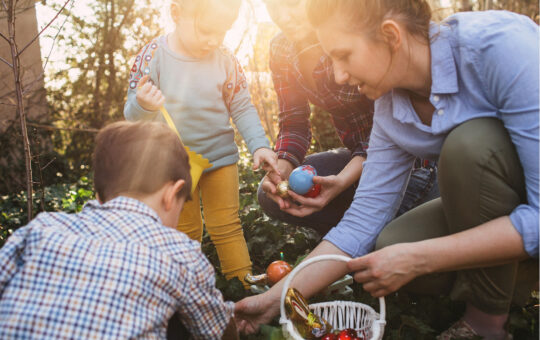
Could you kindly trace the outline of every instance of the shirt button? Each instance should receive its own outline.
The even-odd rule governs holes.
[[[433,98],[434,101],[437,102],[440,100],[440,97],[436,95],[434,95]]]
[[[437,112],[438,115],[440,116],[444,114],[444,110],[443,109],[439,109]]]

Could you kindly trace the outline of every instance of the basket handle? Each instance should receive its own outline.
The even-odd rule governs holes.
[[[318,262],[332,260],[338,261],[347,262],[351,260],[351,258],[346,256],[340,255],[320,255],[311,258],[302,262],[297,266],[294,269],[287,277],[284,283],[281,296],[280,303],[280,308],[281,318],[285,318],[285,300],[288,288],[292,280],[297,273],[305,267],[313,263]],[[380,310],[379,314],[380,318],[379,321],[384,322],[385,320],[385,301],[384,297],[380,297],[379,300]]]
[[[171,117],[168,112],[163,105],[162,107],[161,105],[160,109],[159,109],[163,116],[167,124],[178,136],[181,142],[183,143],[183,142],[178,130],[175,125]]]

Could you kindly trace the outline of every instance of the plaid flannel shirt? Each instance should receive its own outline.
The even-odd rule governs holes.
[[[279,158],[289,160],[295,167],[302,163],[310,144],[311,138],[310,116],[311,112],[310,103],[315,105],[329,112],[336,130],[343,144],[351,151],[353,156],[360,155],[365,157],[372,125],[374,107],[373,102],[357,92],[357,87],[335,84],[331,60],[324,55],[315,68],[313,74],[317,90],[313,91],[309,88],[299,69],[299,60],[293,43],[281,33],[272,39],[270,46],[270,67],[279,105],[279,125],[280,131],[277,138],[275,149]]]
[[[121,339],[132,338],[155,339],[166,338],[167,321],[177,310],[184,324],[195,339],[220,339],[235,307],[232,302],[224,302],[221,294],[215,287],[214,270],[201,251],[199,243],[191,240],[184,234],[162,225],[157,214],[145,204],[127,197],[118,197],[102,205],[95,201],[89,202],[79,214],[53,213],[41,213],[30,224],[17,230],[0,250],[0,339],[28,338],[71,339]]]

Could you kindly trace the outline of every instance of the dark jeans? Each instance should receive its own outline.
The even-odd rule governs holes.
[[[186,339],[190,338],[190,334],[187,329],[181,321],[179,313],[175,312],[171,318],[168,323],[167,332],[167,340],[173,340]]]
[[[357,184],[355,183],[335,198],[325,207],[321,210],[310,215],[300,218],[289,214],[280,210],[278,205],[266,195],[260,185],[258,191],[258,200],[263,210],[269,217],[295,225],[307,227],[314,229],[323,237],[332,227],[336,226],[341,219],[353,200]],[[397,217],[410,209],[439,196],[437,181],[437,166],[431,162],[428,166],[415,168],[412,172],[404,198],[398,211]],[[307,164],[312,165],[316,169],[319,176],[337,175],[351,160],[351,152],[343,148],[314,154],[307,156],[303,164]]]
[[[439,185],[441,197],[411,210],[388,224],[379,235],[376,246],[379,249],[392,244],[417,241],[444,236],[469,229],[496,218],[510,214],[517,205],[526,202],[526,195],[523,171],[514,146],[505,128],[499,120],[486,118],[467,121],[451,131],[442,148],[439,160]],[[429,294],[449,294],[453,298],[468,302],[484,312],[494,314],[503,314],[507,312],[513,297],[515,302],[522,304],[524,299],[530,296],[531,289],[538,280],[538,260],[531,260],[510,263],[503,265],[427,275],[414,280],[403,288],[408,291]]]

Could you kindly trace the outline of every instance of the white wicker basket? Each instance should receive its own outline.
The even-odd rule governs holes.
[[[383,297],[379,298],[380,310],[378,314],[372,307],[358,302],[344,301],[337,301],[318,303],[309,305],[310,310],[315,314],[325,319],[336,330],[342,330],[347,328],[351,328],[357,331],[363,331],[369,340],[381,340],[384,334],[385,320],[385,301]],[[321,255],[309,259],[299,264],[287,277],[284,284],[280,302],[280,323],[286,336],[291,339],[299,340],[303,339],[294,326],[292,321],[288,319],[285,310],[285,298],[290,284],[295,275],[306,266],[316,262],[331,260],[347,262],[351,259],[340,255]]]

